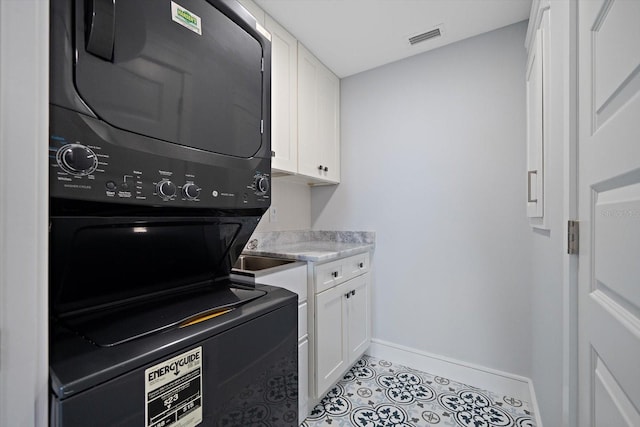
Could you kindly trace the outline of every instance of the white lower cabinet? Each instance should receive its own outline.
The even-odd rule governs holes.
[[[335,383],[343,376],[346,371],[367,349],[371,340],[370,281],[370,273],[365,273],[321,292],[315,295],[315,379],[315,397],[320,398]]]

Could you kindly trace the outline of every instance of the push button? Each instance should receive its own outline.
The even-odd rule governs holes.
[[[107,190],[114,191],[117,187],[116,183],[113,181],[107,181],[105,185]]]

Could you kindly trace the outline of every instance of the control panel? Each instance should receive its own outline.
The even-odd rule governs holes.
[[[50,195],[55,197],[93,201],[162,206],[213,208],[267,208],[270,201],[270,159],[228,159],[221,155],[216,164],[206,164],[207,159],[215,155],[203,152],[201,161],[197,156],[193,161],[178,159],[171,155],[172,147],[163,147],[167,153],[156,153],[137,149],[121,144],[112,144],[89,133],[86,141],[77,139],[78,132],[67,132],[52,127],[50,138]],[[190,150],[184,147],[176,146],[175,150]],[[158,144],[171,144],[158,140]]]

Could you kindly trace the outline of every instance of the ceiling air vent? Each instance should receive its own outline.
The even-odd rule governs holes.
[[[408,39],[409,43],[412,45],[414,45],[427,40],[441,36],[441,31],[439,27],[432,30],[413,36]]]

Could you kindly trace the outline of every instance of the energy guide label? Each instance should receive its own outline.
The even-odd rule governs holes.
[[[197,347],[170,359],[164,361],[145,370],[145,404],[146,427],[189,427],[196,426],[201,423],[203,418],[202,397],[202,347]]]

